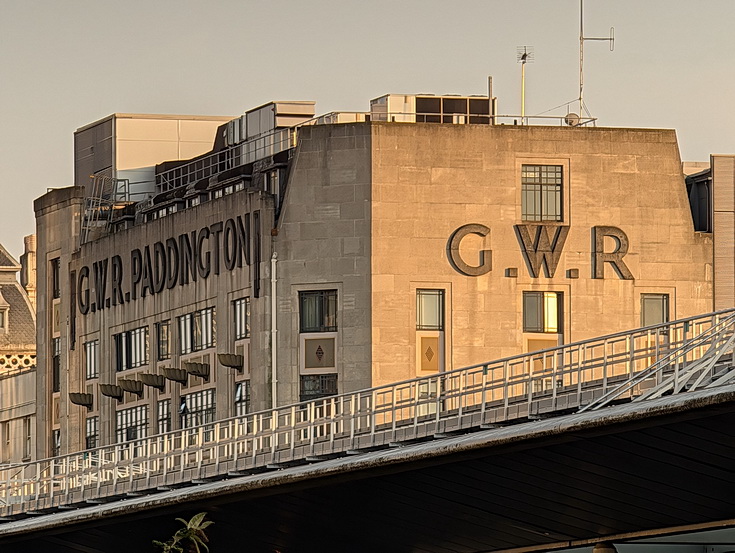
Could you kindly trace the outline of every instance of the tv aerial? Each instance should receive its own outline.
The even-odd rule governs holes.
[[[578,100],[579,104],[579,115],[582,116],[586,110],[588,116],[590,115],[584,104],[583,98],[584,78],[583,66],[584,60],[584,41],[609,41],[610,51],[614,51],[614,27],[610,27],[610,33],[609,37],[584,37],[584,23],[583,10],[584,0],[580,0],[580,55],[579,78],[579,96]]]
[[[524,123],[525,119],[525,69],[526,63],[533,62],[534,58],[534,51],[532,46],[517,46],[517,62],[521,64],[522,68],[521,71],[521,122]]]

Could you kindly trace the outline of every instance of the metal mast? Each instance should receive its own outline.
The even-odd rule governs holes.
[[[590,115],[584,106],[583,96],[584,80],[583,66],[584,60],[584,42],[588,40],[591,41],[608,41],[610,45],[610,51],[614,51],[614,27],[610,28],[610,37],[584,37],[584,23],[583,8],[584,0],[580,0],[580,33],[579,38],[580,42],[579,73],[579,96],[578,100],[579,104],[579,113],[581,117],[586,111],[588,116]]]

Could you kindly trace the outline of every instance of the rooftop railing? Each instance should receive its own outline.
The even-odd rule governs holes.
[[[226,149],[192,161],[156,175],[156,188],[161,192],[188,185],[237,167],[280,153],[296,146],[299,127],[305,126],[372,121],[385,122],[466,124],[583,126],[596,124],[595,118],[578,118],[572,122],[567,116],[552,116],[542,115],[534,116],[432,113],[378,112],[332,112],[312,118],[291,128],[278,129],[234,145]]]
[[[735,324],[735,310],[727,310],[620,333],[378,387],[305,402],[50,459],[0,468],[0,518],[44,512],[64,507],[143,493],[297,463],[308,462],[356,451],[385,447],[391,444],[552,415],[603,407],[613,402],[630,401],[730,382]]]

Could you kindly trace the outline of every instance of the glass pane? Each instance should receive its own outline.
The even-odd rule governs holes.
[[[668,294],[643,294],[641,298],[642,311],[642,325],[647,326],[665,323],[669,320]]]
[[[558,297],[557,293],[544,293],[544,332],[554,333],[558,333],[559,328],[558,319]]]
[[[422,330],[443,330],[444,323],[443,318],[443,290],[417,290],[417,329]]]
[[[524,293],[523,302],[523,327],[525,332],[539,332],[543,330],[542,321],[542,298],[540,293],[532,292]]]
[[[325,308],[324,326],[328,329],[332,330],[336,330],[337,324],[336,318],[337,312],[337,296],[336,291],[329,291],[324,294],[326,294],[324,309]]]
[[[318,304],[318,296],[314,294],[302,294],[301,297],[300,316],[301,322],[301,331],[304,332],[319,330]]]

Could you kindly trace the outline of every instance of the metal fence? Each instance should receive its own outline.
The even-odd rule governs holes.
[[[51,459],[0,468],[0,516],[7,517],[144,492],[245,473],[250,470],[277,467],[451,432],[606,405],[613,401],[626,401],[650,397],[652,392],[675,393],[728,381],[735,335],[735,310],[727,310],[616,334],[379,387],[296,404]]]
[[[480,124],[503,125],[520,125],[594,126],[597,121],[593,118],[579,118],[571,125],[567,116],[549,116],[545,115],[529,116],[465,114],[453,114],[390,112],[332,112],[312,118],[291,128],[284,128],[252,138],[223,150],[194,160],[156,175],[156,187],[160,193],[176,188],[189,185],[224,172],[287,150],[296,146],[300,127],[316,125],[372,121],[381,122],[412,123]]]

